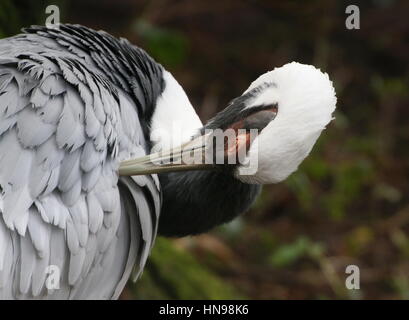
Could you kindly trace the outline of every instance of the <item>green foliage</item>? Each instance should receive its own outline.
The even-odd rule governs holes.
[[[369,226],[360,226],[351,231],[351,232],[347,237],[346,242],[348,246],[349,250],[352,255],[356,255],[361,253],[371,245],[375,239],[373,238],[375,237],[374,232]]]
[[[391,203],[397,203],[402,199],[403,195],[401,191],[395,187],[386,183],[382,182],[378,182],[374,187],[373,193],[375,198],[379,199],[386,200]]]
[[[403,274],[396,275],[392,277],[392,285],[393,289],[397,291],[400,297],[400,299],[408,300],[409,298],[409,280],[408,276],[402,273]]]
[[[402,97],[404,98],[408,97],[409,88],[408,86],[407,79],[394,77],[395,78],[383,78],[379,76],[376,76],[371,79],[371,86],[375,93],[375,94],[379,95],[382,99],[392,97]]]
[[[64,11],[63,8],[66,0],[0,0],[0,38],[11,36],[20,32],[22,28],[35,24],[44,25],[46,18],[45,8],[51,4],[59,5],[61,14],[64,15]]]
[[[300,236],[293,242],[288,244],[284,244],[279,247],[270,257],[270,263],[275,267],[286,267],[291,265],[298,261],[299,259],[307,257],[311,258],[316,259],[320,258],[324,251],[324,247],[319,243],[312,242],[308,237],[304,236]]]
[[[0,3],[0,38],[6,37],[12,34],[17,30],[21,23],[18,12],[14,6],[12,0],[2,0]]]
[[[167,29],[163,29],[155,26],[144,20],[139,20],[134,24],[134,29],[141,37],[146,44],[147,51],[156,59],[168,68],[179,66],[186,59],[188,48],[188,39],[180,32]]]
[[[405,260],[409,258],[409,238],[402,230],[398,229],[397,229],[393,231],[391,235],[391,239],[392,241],[399,250]]]
[[[190,253],[175,247],[171,240],[159,237],[156,241],[147,265],[141,278],[135,285],[131,285],[136,297],[140,299],[238,299],[244,297],[236,292],[233,287],[208,270],[207,267],[197,262]]]
[[[358,196],[362,194],[364,187],[369,185],[374,177],[374,170],[371,162],[363,157],[352,162],[346,161],[333,168],[333,186],[329,191],[328,195],[324,200],[324,204],[331,217],[337,219],[343,218],[347,211],[349,206]]]
[[[296,173],[290,176],[286,182],[290,189],[293,191],[297,198],[298,202],[303,210],[307,211],[311,209],[313,204],[313,191],[310,179],[306,173],[301,171]]]

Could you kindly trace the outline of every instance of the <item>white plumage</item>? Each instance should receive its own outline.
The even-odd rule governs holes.
[[[269,83],[273,84],[261,92],[247,107],[249,108],[253,105],[269,105],[277,103],[278,107],[277,117],[263,129],[250,148],[244,163],[254,163],[258,165],[257,172],[253,175],[241,175],[239,166],[235,175],[241,180],[248,183],[257,183],[261,184],[276,183],[285,179],[297,169],[299,165],[310,152],[321,132],[332,119],[332,114],[335,109],[336,101],[335,91],[327,74],[312,66],[293,62],[264,74],[254,81],[246,91],[247,92],[264,83]]]

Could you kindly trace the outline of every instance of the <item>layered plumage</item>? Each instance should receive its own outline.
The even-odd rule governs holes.
[[[133,46],[123,39],[119,40],[103,32],[99,32],[80,26],[62,25],[59,30],[36,27],[25,29],[26,33],[0,41],[0,299],[27,298],[72,298],[105,299],[118,297],[135,265],[135,278],[142,270],[155,237],[160,209],[159,183],[156,176],[121,177],[119,182],[117,171],[120,161],[126,158],[145,155],[150,149],[146,136],[155,101],[163,90],[162,67],[156,63],[142,50]],[[51,265],[57,266],[61,273],[59,290],[46,289],[46,268]]]

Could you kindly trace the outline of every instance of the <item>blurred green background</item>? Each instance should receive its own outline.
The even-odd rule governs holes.
[[[158,238],[142,278],[135,284],[129,284],[122,299],[197,299],[201,298],[306,299],[409,299],[409,120],[408,90],[409,76],[409,1],[384,0],[353,2],[360,7],[361,25],[359,30],[347,30],[345,25],[347,1],[255,1],[224,0],[212,1],[190,0],[124,0],[38,1],[0,0],[0,37],[17,34],[21,27],[36,23],[44,25],[46,4],[56,4],[61,8],[62,22],[79,23],[124,37],[145,49],[177,78],[186,91],[203,122],[225,106],[230,99],[241,94],[260,74],[293,60],[314,65],[328,72],[335,85],[338,98],[336,118],[320,138],[312,153],[297,171],[284,183],[264,187],[263,192],[252,210],[231,223],[201,236],[178,239]],[[360,290],[345,290],[346,266],[352,264],[360,266]]]

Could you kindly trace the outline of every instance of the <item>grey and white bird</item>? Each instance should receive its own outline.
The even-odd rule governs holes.
[[[60,25],[58,29],[36,26],[25,29],[24,33],[0,41],[0,299],[116,299],[131,276],[135,279],[141,274],[157,233],[169,236],[181,236],[201,233],[232,219],[249,208],[259,193],[261,184],[276,183],[287,178],[310,152],[321,132],[331,120],[336,103],[335,90],[327,75],[314,67],[293,62],[262,75],[243,93],[204,126],[199,119],[182,88],[171,74],[141,49],[122,39],[78,25]],[[225,155],[245,150],[245,162],[257,161],[257,170],[250,174],[243,172],[244,162],[232,164],[187,163],[174,156],[183,147],[204,154],[208,146],[199,138],[212,129],[244,129],[245,133],[234,140],[234,148],[224,148]],[[57,285],[49,282],[50,270],[58,273]],[[247,132],[251,129],[259,130],[255,139],[249,139]]]

